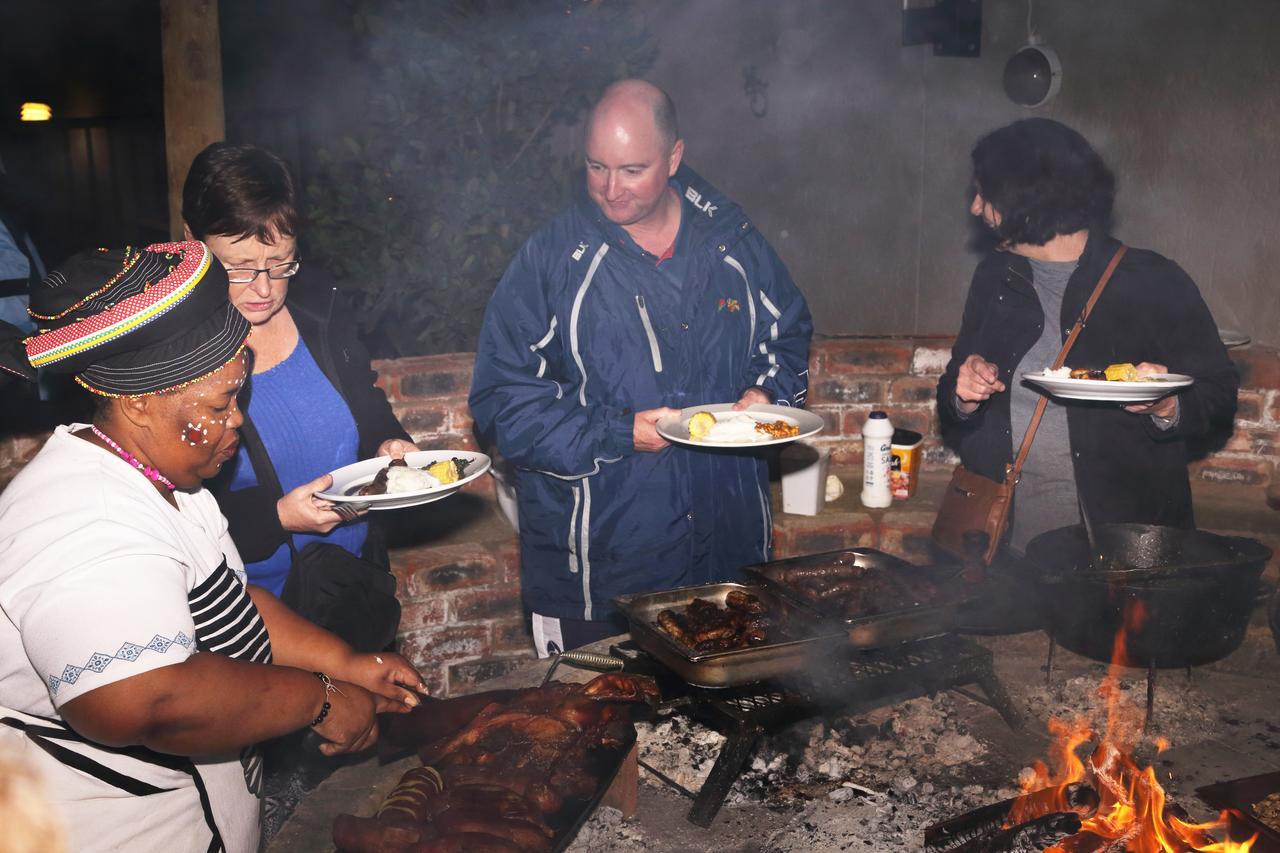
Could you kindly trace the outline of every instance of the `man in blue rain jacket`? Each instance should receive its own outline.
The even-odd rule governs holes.
[[[524,601],[539,654],[580,645],[617,633],[611,596],[739,578],[739,568],[771,557],[771,515],[766,460],[759,452],[700,449],[668,444],[656,431],[655,422],[683,407],[733,401],[801,407],[806,399],[811,322],[808,308],[780,259],[738,206],[681,163],[683,148],[669,96],[649,83],[630,79],[611,85],[593,109],[586,131],[586,195],[528,240],[508,269],[487,306],[469,401],[480,439],[496,446],[516,469]]]

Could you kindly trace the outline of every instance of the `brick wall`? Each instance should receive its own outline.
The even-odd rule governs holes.
[[[469,494],[431,507],[465,506],[455,530],[428,543],[394,549],[392,561],[403,606],[401,643],[406,654],[422,668],[434,693],[445,695],[505,671],[530,654],[520,612],[518,549],[515,534],[493,508],[493,481],[486,477],[468,487]],[[861,465],[861,424],[872,408],[886,408],[895,424],[924,434],[926,468],[941,476],[955,461],[940,443],[932,391],[949,355],[950,339],[865,338],[816,341],[811,361],[810,409],[822,415],[827,426],[817,443],[830,447],[836,466]],[[1240,405],[1233,436],[1224,448],[1193,464],[1192,476],[1203,527],[1258,536],[1275,544],[1280,537],[1280,517],[1266,505],[1280,506],[1280,352],[1260,346],[1231,351],[1241,374]],[[476,448],[466,398],[474,355],[462,353],[377,362],[380,380],[404,426],[424,448]],[[870,517],[849,497],[816,518],[776,515],[779,556],[861,544],[916,557],[933,518],[927,497]],[[11,436],[0,439],[0,484],[6,483],[38,449],[44,436]],[[432,509],[435,518],[447,510]]]

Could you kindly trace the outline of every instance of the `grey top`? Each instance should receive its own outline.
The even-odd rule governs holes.
[[[1037,432],[1015,493],[1010,544],[1016,550],[1023,551],[1028,541],[1040,533],[1079,522],[1080,515],[1068,434],[1067,409],[1051,397]],[[1032,372],[1051,367],[1061,349],[1067,329],[1058,329],[1063,296],[1068,280],[1077,267],[1077,261],[1042,261],[1030,259],[1034,285],[1045,319],[1041,336],[1013,371],[1015,379],[1010,395],[1011,437],[1015,456],[1020,446],[1042,392],[1038,386],[1017,378],[1024,372]]]

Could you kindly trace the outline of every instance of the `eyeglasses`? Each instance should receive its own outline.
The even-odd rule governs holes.
[[[256,280],[259,274],[266,273],[268,278],[277,280],[284,279],[294,276],[299,271],[300,259],[281,263],[265,269],[243,268],[230,268],[226,270],[229,282],[243,284],[250,283]]]

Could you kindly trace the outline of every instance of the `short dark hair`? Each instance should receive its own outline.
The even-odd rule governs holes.
[[[1057,236],[1096,227],[1105,227],[1112,212],[1116,180],[1099,155],[1078,132],[1055,120],[1040,118],[1023,119],[989,133],[979,140],[971,153],[975,189],[1000,215],[1002,223],[993,230],[1005,245],[1023,244],[1042,245]]]
[[[275,154],[253,145],[215,142],[199,153],[193,161],[183,187],[182,200],[182,215],[193,236],[199,240],[209,236],[255,237],[263,242],[272,243],[277,236],[296,237],[298,218],[293,180],[286,164]]]

